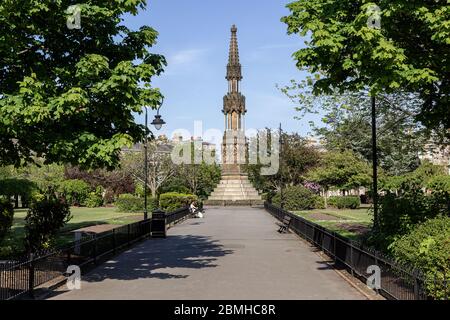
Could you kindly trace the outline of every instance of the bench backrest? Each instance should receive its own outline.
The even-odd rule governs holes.
[[[292,218],[291,216],[287,215],[285,215],[283,221],[284,224],[289,224],[291,222]]]

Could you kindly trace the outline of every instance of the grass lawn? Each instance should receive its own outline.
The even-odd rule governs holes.
[[[56,240],[58,245],[61,245],[73,241],[73,235],[69,232],[77,229],[94,225],[105,224],[110,224],[123,225],[137,221],[139,218],[143,218],[143,213],[128,213],[118,212],[115,207],[101,208],[86,208],[72,207],[71,210],[72,218],[68,224],[65,227],[61,229],[60,233]],[[23,250],[23,241],[25,234],[24,226],[27,209],[16,209],[14,215],[14,220],[12,228],[10,232],[2,243],[2,247],[13,247],[15,252]],[[2,256],[2,252],[0,249],[0,258],[7,258]]]
[[[353,240],[358,240],[372,225],[372,214],[369,208],[366,207],[352,210],[350,209],[336,209],[332,208],[324,209],[319,209],[304,211],[296,211],[294,213],[306,219],[325,227]]]

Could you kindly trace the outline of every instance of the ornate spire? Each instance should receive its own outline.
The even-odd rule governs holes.
[[[229,80],[238,80],[238,81],[242,80],[241,65],[239,61],[239,54],[237,36],[237,29],[235,25],[233,25],[231,29],[231,38],[229,54],[229,61],[227,67],[227,74],[226,79]]]

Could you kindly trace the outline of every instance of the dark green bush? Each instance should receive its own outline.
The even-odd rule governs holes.
[[[58,232],[72,217],[70,213],[70,207],[64,199],[59,199],[54,196],[47,195],[42,201],[33,201],[25,219],[25,230],[26,234],[25,241],[25,246],[29,252],[34,252],[51,247],[54,239]]]
[[[0,198],[0,244],[4,238],[9,231],[11,227],[13,222],[14,210],[12,203],[7,199]]]
[[[89,195],[91,191],[91,187],[85,181],[81,180],[73,179],[75,180],[67,180],[63,181],[61,185],[59,190],[63,195],[69,205],[74,206],[79,206],[84,204]]]
[[[450,215],[450,175],[440,175],[435,177],[431,178],[427,185],[427,189],[432,193],[429,196],[431,197],[430,202],[433,209],[441,214],[445,214]]]
[[[119,211],[124,212],[143,212],[144,208],[144,198],[139,197],[131,194],[121,194],[115,202],[115,205]]]
[[[145,203],[144,197],[140,197],[130,194],[121,194],[115,202],[115,205],[119,211],[124,212],[144,212],[144,201]],[[157,200],[149,196],[147,199],[147,210],[150,212],[158,208]]]
[[[447,282],[450,274],[450,217],[437,217],[415,226],[412,230],[392,243],[389,247],[389,249],[395,260],[403,264],[411,266],[422,271],[425,277],[425,284],[428,292],[434,299],[441,299],[445,297],[444,275],[447,275]],[[450,296],[450,287],[447,283],[447,296]],[[436,276],[437,284],[434,280]]]
[[[33,182],[29,180],[25,179],[7,179],[3,180],[0,180],[0,196],[4,196],[8,198],[20,196],[22,201],[22,207],[26,207],[28,206],[33,194],[38,190],[37,185]]]
[[[339,209],[356,209],[360,207],[361,203],[359,196],[333,196],[328,199],[328,205],[335,207]]]
[[[198,201],[198,197],[196,195],[188,194],[176,193],[172,192],[170,193],[165,193],[160,195],[160,207],[167,212],[169,212],[174,211],[183,207],[188,206],[194,201]]]
[[[85,207],[94,208],[103,206],[103,199],[101,195],[99,195],[95,192],[90,192],[87,198],[84,202]]]
[[[287,210],[294,211],[314,209],[319,205],[321,206],[322,204],[318,198],[321,198],[308,189],[303,186],[300,185],[296,186],[289,186],[284,189],[283,200],[284,198],[284,208]],[[272,199],[272,203],[280,207],[281,201],[281,197],[279,191]]]

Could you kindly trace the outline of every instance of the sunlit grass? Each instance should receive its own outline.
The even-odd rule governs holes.
[[[62,228],[58,237],[56,240],[57,244],[60,245],[73,241],[73,235],[69,232],[71,231],[94,225],[105,224],[123,225],[134,222],[143,217],[143,213],[130,213],[118,212],[115,207],[89,208],[72,207],[71,210],[72,218],[66,226]],[[11,247],[13,252],[19,252],[23,251],[23,243],[25,236],[25,218],[27,213],[27,209],[16,209],[14,215],[14,221],[10,232],[1,244],[1,247]],[[0,258],[7,258],[6,256],[1,257],[2,253],[0,250]],[[12,250],[7,250],[3,255],[7,253]]]

